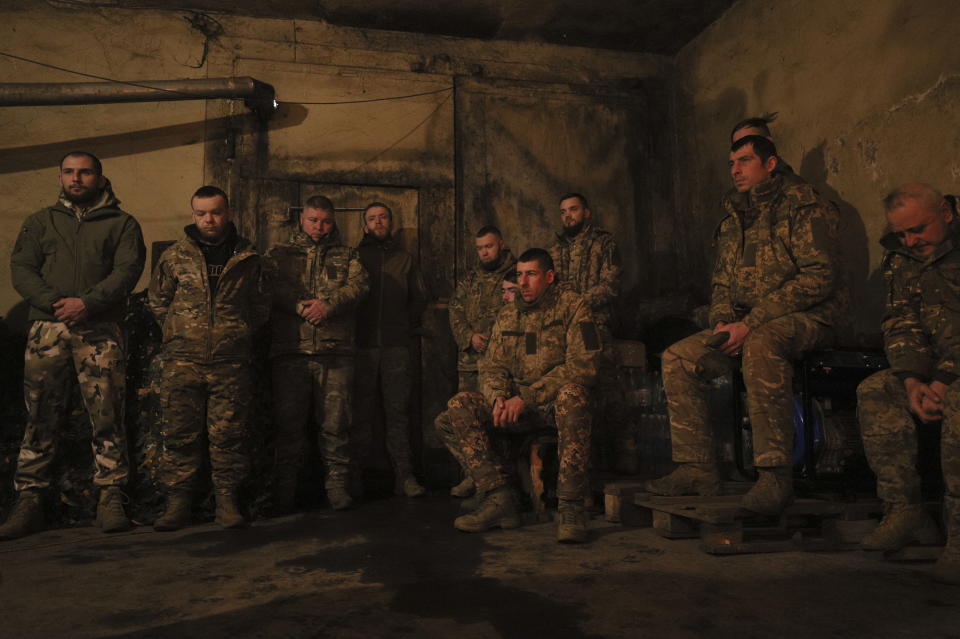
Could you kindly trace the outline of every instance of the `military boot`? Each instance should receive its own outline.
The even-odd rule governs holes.
[[[216,504],[215,513],[215,522],[225,529],[237,529],[246,527],[248,523],[239,510],[235,489],[217,489],[215,492],[215,500]]]
[[[340,511],[349,509],[354,506],[354,501],[347,487],[346,482],[330,482],[326,488],[326,493],[329,504],[335,510]]]
[[[560,500],[558,507],[559,525],[558,523],[557,540],[561,543],[583,543],[587,541],[587,517],[583,500]]]
[[[468,475],[458,484],[451,488],[450,495],[457,498],[468,498],[475,494],[475,485],[472,479]]]
[[[460,502],[460,507],[462,511],[470,513],[479,509],[483,504],[485,493],[478,491],[472,496],[464,499]]]
[[[16,503],[6,521],[0,528],[0,540],[13,540],[43,530],[44,526],[43,508],[40,490],[25,490],[20,492]]]
[[[106,486],[101,489],[97,508],[96,523],[104,533],[109,533],[129,530],[133,526],[125,513],[123,505],[125,496],[118,486]]]
[[[647,481],[644,486],[646,491],[657,495],[672,496],[689,495],[716,496],[721,493],[721,484],[717,467],[715,463],[683,463],[670,474],[658,479]]]
[[[426,492],[425,489],[412,474],[398,476],[395,486],[395,493],[400,496],[404,496],[412,498],[423,496]]]
[[[915,542],[927,545],[938,543],[940,536],[940,532],[932,517],[918,504],[887,504],[882,522],[872,531],[863,537],[861,544],[862,549],[874,551],[891,551],[898,550]]]
[[[767,515],[779,515],[787,505],[793,502],[793,482],[792,467],[785,467],[758,468],[760,477],[754,485],[742,498],[741,507],[756,513]]]
[[[485,496],[481,507],[475,512],[456,518],[453,525],[459,530],[467,532],[482,532],[498,526],[503,529],[518,528],[521,524],[519,509],[512,491],[509,487],[503,486]]]
[[[189,491],[176,490],[168,492],[166,506],[163,514],[155,521],[153,526],[154,530],[162,532],[178,530],[191,524],[192,496]]]
[[[960,585],[960,498],[945,497],[944,504],[946,523],[947,543],[934,567],[932,574],[934,580],[945,584]]]

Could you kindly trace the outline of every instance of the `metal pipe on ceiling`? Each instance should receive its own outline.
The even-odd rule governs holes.
[[[262,117],[268,117],[276,108],[275,91],[273,86],[250,77],[189,79],[152,81],[139,81],[134,83],[106,82],[74,83],[0,83],[0,106],[41,106],[195,100],[206,99],[243,99],[246,106]]]

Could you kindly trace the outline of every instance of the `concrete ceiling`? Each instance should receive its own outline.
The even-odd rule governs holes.
[[[116,6],[162,7],[269,17],[322,19],[336,25],[484,39],[505,39],[672,55],[721,15],[736,0],[551,0],[164,0],[113,0]]]

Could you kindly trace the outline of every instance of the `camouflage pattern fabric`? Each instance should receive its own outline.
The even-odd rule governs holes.
[[[447,409],[435,421],[438,431],[446,446],[463,464],[476,484],[478,492],[490,492],[508,483],[510,475],[506,463],[495,454],[491,438],[496,432],[526,432],[554,428],[558,434],[558,450],[560,465],[558,481],[558,498],[565,500],[578,500],[586,497],[588,486],[587,468],[590,455],[591,423],[590,392],[579,384],[566,384],[558,390],[555,400],[543,405],[528,408],[517,423],[497,429],[493,426],[491,407],[479,393],[460,392],[447,403]]]
[[[128,466],[126,436],[124,429],[125,359],[122,332],[117,324],[110,322],[92,322],[70,328],[62,322],[34,321],[29,331],[24,366],[24,395],[27,412],[27,421],[14,482],[17,490],[46,488],[50,486],[52,464],[58,435],[57,431],[68,410],[70,384],[69,377],[76,373],[82,398],[92,426],[92,442],[95,464],[94,484],[101,486],[123,486],[128,478]]]
[[[372,440],[372,429],[377,402],[382,401],[385,418],[386,446],[395,474],[399,477],[412,473],[408,411],[414,367],[407,346],[358,349],[356,357],[354,428],[360,460],[365,459],[369,453]]]
[[[826,347],[832,342],[833,332],[805,313],[794,313],[772,320],[750,332],[744,344],[742,358],[742,373],[747,392],[747,407],[753,434],[754,464],[759,468],[790,466],[792,461],[794,431],[793,408],[793,362],[807,350]],[[707,463],[716,460],[713,427],[709,418],[707,402],[708,382],[698,376],[697,361],[710,350],[706,344],[714,333],[707,329],[672,345],[663,354],[662,371],[671,427],[672,457],[675,462]]]
[[[327,488],[347,483],[351,459],[349,434],[351,419],[351,398],[354,373],[354,358],[349,356],[324,356],[288,355],[274,358],[272,362],[273,380],[273,397],[276,433],[276,475],[296,481],[307,451],[307,427],[312,416],[318,430],[319,447],[325,464]]]
[[[477,370],[469,371],[458,371],[458,392],[479,392],[479,373]]]
[[[587,302],[598,326],[610,328],[613,317],[613,303],[620,293],[621,264],[615,240],[610,233],[594,226],[588,220],[580,233],[571,239],[563,234],[558,234],[556,243],[549,249],[559,280],[567,284],[575,291],[582,295]]]
[[[468,471],[481,491],[490,491],[509,480],[503,463],[495,458],[490,437],[493,428],[491,407],[496,399],[520,396],[527,406],[518,423],[504,429],[522,431],[554,427],[558,432],[561,463],[559,490],[562,499],[582,499],[585,493],[591,434],[590,389],[596,381],[602,358],[601,339],[585,299],[566,286],[551,284],[535,302],[525,303],[520,297],[515,304],[503,307],[493,328],[487,354],[480,361],[480,385],[483,393],[459,393],[448,402],[448,408],[434,421],[446,446]]]
[[[486,270],[478,264],[457,287],[449,303],[449,319],[451,330],[458,347],[458,372],[474,372],[478,370],[477,362],[481,354],[476,352],[471,345],[471,338],[474,333],[489,335],[502,304],[502,282],[505,275],[516,267],[516,261],[510,250],[502,250],[500,257],[500,266],[491,272]],[[458,391],[477,391],[477,385],[467,386],[460,384]],[[470,376],[460,375],[461,381]]]
[[[163,445],[157,479],[169,490],[193,490],[203,459],[203,442],[208,442],[213,484],[217,490],[236,490],[246,476],[249,462],[246,446],[248,438],[250,404],[253,394],[248,362],[201,363],[188,360],[165,359],[160,389]]]
[[[755,186],[747,193],[728,194],[722,202],[727,215],[720,223],[717,232],[717,260],[712,279],[712,295],[709,315],[711,328],[719,322],[743,321],[753,329],[779,317],[802,311],[821,324],[834,325],[846,318],[849,305],[849,293],[844,285],[838,247],[839,217],[837,210],[806,183],[785,181],[782,175],[776,176]],[[753,241],[748,246],[745,235],[749,234]]]
[[[320,242],[315,242],[298,228],[289,243],[273,247],[264,259],[267,282],[273,298],[274,313],[271,319],[271,356],[295,353],[314,355],[331,354],[353,354],[356,318],[355,313],[357,305],[369,290],[369,276],[360,262],[357,250],[341,245],[339,233],[336,229]],[[300,303],[312,299],[321,299],[327,307],[327,317],[316,327],[300,317]]]

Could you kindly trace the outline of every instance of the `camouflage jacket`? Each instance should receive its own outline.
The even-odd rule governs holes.
[[[369,289],[369,277],[361,264],[356,249],[341,245],[338,230],[316,243],[298,228],[289,243],[273,247],[264,258],[267,281],[272,295],[274,312],[271,319],[271,356],[293,353],[311,354],[350,354],[354,353],[355,315],[356,306]],[[319,326],[313,326],[299,315],[301,301],[321,299],[328,309],[327,316]]]
[[[89,321],[118,321],[122,319],[126,299],[136,284],[143,270],[146,254],[140,226],[134,218],[119,208],[119,202],[108,185],[97,202],[81,215],[76,214],[74,205],[62,197],[57,204],[41,210],[27,218],[16,240],[11,256],[10,269],[13,286],[29,304],[28,320],[55,320],[52,305],[63,297],[79,297],[86,305]]]
[[[268,320],[270,304],[261,274],[261,259],[246,239],[239,238],[220,275],[216,291],[211,295],[205,260],[197,241],[188,235],[163,251],[154,269],[148,299],[151,310],[162,328],[163,354],[168,357],[203,362],[244,360],[250,356],[253,332]]]
[[[772,179],[755,186],[747,193],[724,196],[723,205],[727,215],[720,223],[716,232],[717,258],[712,280],[710,323],[743,321],[753,329],[779,317],[802,311],[823,324],[833,325],[845,319],[848,308],[848,292],[844,286],[838,252],[839,215],[835,207],[821,198],[811,185],[800,182],[785,182],[783,176],[775,175]],[[754,256],[744,256],[745,221],[751,217],[759,239]],[[737,307],[734,303],[748,284],[758,300],[751,308]],[[744,267],[753,267],[752,281],[748,283],[740,280]]]
[[[620,293],[621,264],[615,240],[611,234],[594,226],[588,222],[577,236],[570,238],[563,234],[558,234],[556,243],[549,249],[559,279],[568,284],[585,298],[597,323],[603,328],[610,328],[613,317],[613,303]]]
[[[936,380],[949,385],[960,375],[960,229],[955,226],[951,236],[926,259],[915,256],[902,246],[895,236],[889,234],[880,241],[888,251],[883,258],[883,272],[887,285],[886,308],[882,323],[886,354],[893,372],[902,378],[916,377],[926,382]]]
[[[602,343],[588,305],[583,297],[565,285],[551,284],[536,302],[527,304],[519,297],[517,303],[503,307],[497,316],[486,353],[479,363],[479,379],[481,392],[491,405],[497,398],[518,395],[528,404],[542,406],[552,402],[563,385],[573,382],[590,388],[594,385],[601,363]]]
[[[516,266],[516,260],[508,248],[501,252],[501,263],[495,271],[488,271],[477,265],[459,285],[449,303],[449,320],[452,333],[458,346],[458,371],[476,371],[479,354],[472,347],[470,341],[472,335],[478,333],[488,335],[502,306],[502,284],[504,276]]]

